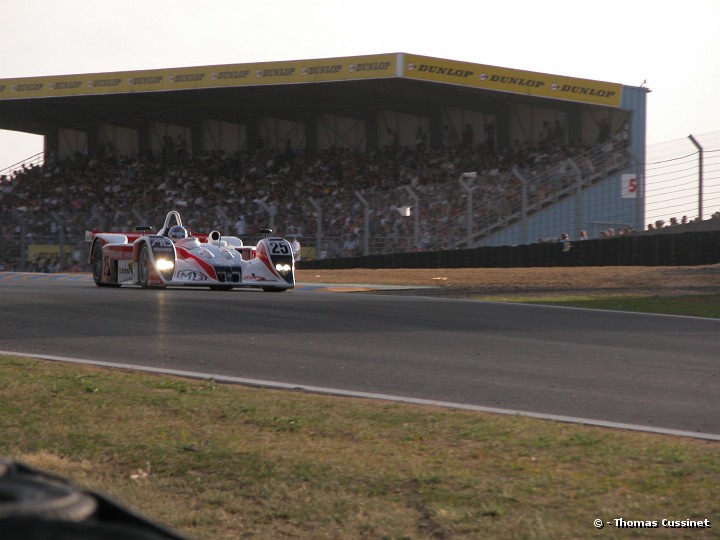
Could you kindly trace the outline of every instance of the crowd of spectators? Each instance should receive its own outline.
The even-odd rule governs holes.
[[[683,215],[680,219],[674,216],[669,218],[669,220],[659,219],[653,222],[647,224],[647,231],[655,231],[677,227],[701,222],[700,216],[690,219],[687,215]],[[720,221],[720,211],[716,211],[711,215],[709,219],[715,222]]]
[[[321,210],[320,226],[323,237],[334,239],[324,244],[328,256],[361,255],[365,230],[365,205],[357,193],[367,202],[370,237],[383,240],[373,250],[379,252],[450,248],[466,233],[467,195],[457,180],[463,172],[474,171],[478,176],[468,181],[473,191],[472,219],[477,229],[505,219],[520,208],[520,179],[516,173],[528,180],[528,201],[536,205],[574,184],[576,176],[567,159],[572,157],[586,176],[625,159],[626,135],[620,134],[592,150],[578,141],[567,143],[556,136],[543,138],[534,146],[516,140],[506,148],[496,145],[493,140],[477,145],[463,142],[429,149],[420,139],[414,147],[400,147],[395,143],[362,154],[338,147],[318,152],[294,150],[286,143],[277,149],[229,154],[217,150],[190,156],[183,147],[167,146],[162,152],[123,157],[110,144],[61,161],[49,159],[41,166],[26,166],[0,179],[0,239],[4,244],[24,233],[28,241],[54,243],[61,234],[70,241],[83,238],[85,230],[130,230],[139,225],[153,225],[158,228],[167,210],[178,209],[191,231],[205,232],[216,229],[245,238],[257,237],[258,230],[272,223],[277,234],[314,238],[318,231],[317,205]],[[417,196],[422,227],[418,247],[413,244],[415,201]]]
[[[674,227],[680,225],[686,225],[694,221],[699,221],[699,217],[692,220],[690,220],[685,214],[679,221],[677,217],[673,217],[669,218],[668,222],[662,219],[658,219],[653,223],[649,223],[646,230],[657,230],[669,227]],[[714,213],[711,217],[711,219],[720,219],[720,211]]]

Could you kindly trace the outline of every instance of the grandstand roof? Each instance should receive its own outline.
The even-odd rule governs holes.
[[[623,86],[619,84],[517,70],[402,53],[387,54],[337,58],[72,75],[60,75],[0,80],[0,129],[46,134],[61,128],[84,129],[101,123],[133,127],[149,119],[189,126],[207,117],[241,124],[248,115],[267,115],[303,121],[309,114],[321,112],[361,118],[366,116],[369,109],[388,109],[424,116],[440,107],[456,107],[490,112],[506,109],[508,103],[554,103],[553,107],[571,109],[587,104],[611,107],[620,107]]]

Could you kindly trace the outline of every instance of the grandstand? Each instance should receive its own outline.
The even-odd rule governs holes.
[[[47,254],[76,250],[84,228],[122,228],[154,222],[171,207],[182,211],[197,230],[212,226],[232,229],[242,220],[248,232],[269,225],[283,234],[301,234],[306,258],[527,243],[585,230],[598,237],[605,228],[642,230],[644,221],[645,88],[399,53],[368,56],[0,80],[0,128],[44,135],[45,154],[33,164],[0,172],[0,209],[5,250],[0,259],[26,261],[31,246],[45,245]]]

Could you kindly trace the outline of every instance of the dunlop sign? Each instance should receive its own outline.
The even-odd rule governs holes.
[[[621,105],[622,85],[618,84],[524,71],[485,65],[467,63],[413,55],[405,55],[405,77],[454,84],[484,89],[558,99],[617,107]]]
[[[352,57],[225,65],[78,75],[21,78],[0,80],[0,100],[9,99],[98,94],[145,92],[222,87],[259,86],[278,84],[295,84],[385,78],[407,78],[498,91],[616,107],[621,106],[622,86],[618,84],[537,73],[401,53],[392,53]]]

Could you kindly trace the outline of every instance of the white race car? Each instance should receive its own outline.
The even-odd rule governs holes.
[[[151,227],[139,227],[133,232],[113,233],[90,231],[86,232],[86,241],[91,242],[89,259],[94,280],[97,286],[117,287],[123,285],[139,285],[144,288],[163,288],[167,286],[190,286],[224,290],[240,287],[256,287],[268,292],[281,292],[295,287],[295,263],[290,244],[286,239],[267,236],[272,232],[268,229],[261,230],[266,236],[254,246],[245,246],[240,238],[232,236],[224,236],[216,229],[208,234],[192,235],[183,227],[180,215],[177,211],[170,211],[167,215],[163,227],[156,233],[151,232]]]

